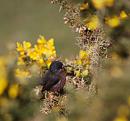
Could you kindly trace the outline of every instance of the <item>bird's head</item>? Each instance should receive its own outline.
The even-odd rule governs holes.
[[[61,69],[63,69],[63,63],[59,61],[53,61],[51,64],[49,69],[50,71],[55,73],[56,72],[60,70]]]

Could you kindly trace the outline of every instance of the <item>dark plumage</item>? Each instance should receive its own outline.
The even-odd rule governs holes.
[[[42,83],[40,83],[44,86],[43,87],[42,91],[46,91],[44,90],[55,92],[60,92],[62,91],[66,81],[66,72],[63,66],[62,62],[58,61],[53,61],[52,64],[51,64],[49,69],[45,75],[42,79]]]

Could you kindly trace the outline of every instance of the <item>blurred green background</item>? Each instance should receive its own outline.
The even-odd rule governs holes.
[[[35,43],[36,39],[40,36],[38,35],[44,35],[47,39],[52,38],[54,38],[57,52],[58,55],[66,57],[71,57],[76,56],[74,55],[78,53],[78,48],[75,44],[75,41],[74,34],[69,28],[67,25],[64,25],[63,17],[63,13],[59,13],[59,6],[51,4],[49,0],[4,0],[0,0],[0,43],[1,41],[0,48],[0,54],[8,52],[8,47],[9,49],[13,47],[14,47],[15,42],[18,41],[22,41],[26,40]]]

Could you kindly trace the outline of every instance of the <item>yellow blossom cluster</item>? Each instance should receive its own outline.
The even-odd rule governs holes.
[[[0,57],[0,72],[1,70],[0,77],[0,107],[3,103],[3,99],[7,98],[3,95],[5,95],[9,97],[9,98],[14,99],[18,96],[19,90],[19,85],[16,83],[10,81],[12,80],[8,80],[8,75],[9,77],[7,67],[8,66],[8,62],[6,61],[7,59],[8,58]]]
[[[122,10],[123,11],[121,11],[119,16],[115,16],[117,15],[110,17],[106,17],[105,19],[105,23],[109,26],[113,28],[114,28],[120,25],[121,24],[121,20],[123,20],[127,18],[128,16],[126,12]]]
[[[1,57],[0,60],[0,71],[1,69],[0,76],[0,95],[2,95],[7,87],[8,86],[7,75],[6,70],[7,72],[6,68],[6,64],[4,58]]]
[[[105,18],[105,24],[109,26],[110,27],[114,28],[120,25],[123,19],[124,21],[128,16],[128,14],[124,11],[122,10],[119,15],[119,16],[114,15],[116,16],[111,16],[110,18],[110,16]],[[88,18],[90,19],[84,20],[84,22],[86,26],[89,30],[94,30],[100,27],[100,20],[98,16],[97,15],[93,15],[90,17]]]
[[[122,21],[127,19],[128,18],[128,14],[125,10],[121,10],[118,15],[104,15],[103,20],[101,20],[101,16],[99,19],[99,16],[94,14],[93,16],[93,13],[90,17],[90,14],[84,21],[85,26],[90,30],[94,30],[98,28],[101,28],[99,27],[103,24],[100,22],[103,22],[110,27],[114,28],[119,26],[122,22]],[[101,10],[105,8],[107,9],[107,7],[112,7],[114,4],[115,0],[91,0],[91,3],[90,2],[86,2],[86,1],[82,3],[81,4],[79,9],[81,10],[79,11],[89,10],[87,11],[91,10],[91,6],[90,9],[89,6],[92,2],[93,7],[97,9],[97,10]]]
[[[92,0],[93,6],[97,9],[102,9],[106,7],[112,7],[114,3],[115,0]]]
[[[92,0],[89,2],[92,2],[90,3],[88,2],[90,1],[87,2],[88,1],[83,1],[85,2],[80,5],[80,10],[83,11],[89,8],[89,5],[92,6],[90,5],[92,3],[93,6],[95,8],[99,10],[100,10],[106,7],[112,7],[114,4],[115,0]]]
[[[84,50],[80,50],[78,58],[76,61],[76,64],[85,66],[90,64],[89,54],[85,51]]]
[[[84,21],[85,26],[90,30],[94,30],[98,28],[99,28],[100,24],[100,21],[97,15],[94,15],[90,16],[86,19]],[[90,7],[89,9],[89,4],[91,3],[85,1],[79,5],[81,6],[79,7],[80,11],[83,11],[91,9]]]
[[[49,39],[48,41],[42,36],[41,36],[37,39],[37,43],[32,47],[31,43],[26,41],[25,41],[22,43],[17,42],[17,50],[19,54],[18,61],[18,65],[24,65],[33,64],[33,62],[34,62],[40,66],[43,67],[49,67],[53,59],[54,60],[56,57],[56,52],[54,44],[54,39]]]
[[[89,72],[88,71],[90,63],[89,53],[85,52],[87,51],[81,50],[80,50],[78,58],[75,60],[75,65],[79,66],[79,69],[74,71],[76,72],[75,73],[77,77],[86,77],[87,76]],[[80,69],[80,67],[81,67],[81,68]]]
[[[85,2],[81,4],[80,7],[80,11],[83,11],[89,8],[89,4],[86,2]]]
[[[13,54],[11,52],[11,54],[0,57],[0,121],[14,121],[15,119],[20,120],[24,118],[25,116],[24,115],[27,114],[26,116],[28,116],[29,115],[28,112],[30,112],[30,106],[35,107],[37,103],[31,102],[32,98],[33,98],[32,93],[29,93],[32,91],[32,87],[30,85],[33,83],[27,85],[23,85],[23,84],[19,82],[19,76],[17,79],[15,74],[16,74],[15,70],[16,68],[16,63],[15,65],[14,60],[17,58],[13,58]],[[18,70],[16,70],[16,71],[22,75],[25,75],[25,73]],[[23,117],[23,118],[21,118],[21,114],[23,114]],[[26,109],[25,111],[25,107],[29,107]],[[15,113],[11,113],[13,112],[17,112],[17,114]],[[32,109],[31,112],[33,112]],[[23,112],[24,109],[24,114]]]
[[[97,15],[92,15],[90,18],[84,21],[86,26],[89,30],[94,30],[100,27],[100,21]]]

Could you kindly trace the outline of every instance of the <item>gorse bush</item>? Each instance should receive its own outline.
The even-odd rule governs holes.
[[[130,78],[129,74],[130,60],[129,56],[130,50],[129,51],[130,44],[129,40],[130,34],[129,25],[130,27],[130,1],[112,0],[86,0],[82,1],[76,0],[68,1],[70,0],[51,0],[50,2],[59,6],[59,10],[60,12],[64,11],[63,19],[65,24],[67,24],[72,31],[75,32],[76,40],[74,44],[80,48],[79,52],[76,57],[69,59],[57,56],[54,38],[48,40],[43,36],[41,34],[34,45],[30,41],[16,42],[16,53],[12,56],[0,56],[0,67],[1,71],[0,76],[0,121],[19,121],[32,120],[33,115],[33,120],[56,121],[129,121],[130,119]],[[59,82],[66,78],[64,88],[59,91],[50,90],[57,84],[63,84]],[[63,64],[61,68],[59,65],[52,65],[55,61]],[[49,84],[49,88],[44,87],[46,83]],[[64,72],[60,71],[64,68]],[[57,77],[55,80],[55,73]],[[58,80],[55,85],[54,82]],[[50,83],[46,82],[50,80]],[[59,71],[58,74],[55,72]]]
[[[0,121],[11,121],[24,120],[30,116],[32,116],[37,109],[39,105],[39,102],[35,102],[36,97],[32,95],[32,90],[34,87],[34,86],[33,82],[27,83],[21,83],[21,78],[17,77],[17,73],[15,73],[15,63],[14,65],[15,60],[11,58],[13,57],[11,56],[0,57],[0,66],[1,70],[0,77]],[[27,75],[24,73],[22,73],[21,77],[22,76]],[[23,79],[27,81],[26,77]]]

